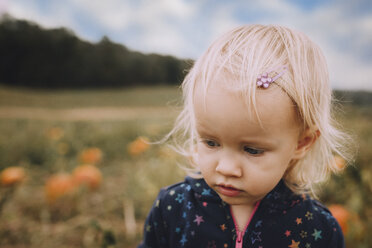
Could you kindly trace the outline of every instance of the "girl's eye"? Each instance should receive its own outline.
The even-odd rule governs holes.
[[[219,146],[218,143],[212,140],[205,140],[204,143],[209,147],[215,147]]]
[[[259,155],[263,153],[264,151],[265,150],[257,149],[245,146],[244,149],[244,151],[250,154],[255,155]]]

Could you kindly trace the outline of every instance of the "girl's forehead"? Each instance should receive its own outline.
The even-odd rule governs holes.
[[[253,92],[247,92],[227,87],[223,84],[214,84],[207,88],[200,86],[195,87],[194,100],[194,111],[200,113],[209,113],[213,112],[218,113],[219,110],[225,109],[230,109],[231,112],[239,111],[238,115],[245,115],[248,121],[253,121],[257,123],[262,123],[263,126],[270,126],[273,121],[277,123],[285,123],[289,125],[298,124],[296,108],[290,97],[278,86],[274,84],[266,89],[258,89]]]
[[[289,100],[291,99],[285,91],[279,86],[275,83],[271,84],[270,88],[263,88],[257,87],[255,83],[249,86],[234,79],[235,78],[223,77],[219,77],[218,79],[213,81],[209,83],[196,83],[194,89],[193,96],[194,100],[197,98],[205,100],[207,96],[213,95],[222,97],[221,100],[223,100],[223,96],[227,94],[232,95],[237,98],[239,98],[243,101],[250,102],[256,105],[260,101],[264,101],[264,105],[269,104],[269,102],[273,102],[274,105],[276,101],[283,99]]]

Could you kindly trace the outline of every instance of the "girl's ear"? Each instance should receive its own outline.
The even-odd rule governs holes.
[[[314,131],[310,131],[310,130],[308,127],[300,136],[295,151],[293,159],[297,160],[301,159],[305,156],[308,151],[312,146],[320,135],[320,131],[318,130]]]

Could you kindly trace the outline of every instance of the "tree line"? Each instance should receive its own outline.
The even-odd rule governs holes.
[[[170,56],[164,56],[156,54],[145,54],[130,50],[123,45],[112,42],[108,37],[103,37],[97,44],[81,40],[70,30],[65,28],[45,29],[30,21],[15,19],[8,15],[3,15],[0,19],[0,84],[25,87],[58,89],[63,88],[99,88],[108,87],[112,88],[119,87],[168,84],[179,85],[193,61],[180,59]],[[372,92],[343,91],[335,90],[335,97],[342,103],[352,103],[358,105],[372,105]]]
[[[34,23],[24,20],[18,20],[6,15],[0,19],[0,83],[15,86],[23,86],[37,88],[86,88],[119,87],[147,85],[170,84],[178,85],[183,79],[187,70],[192,64],[192,60],[184,60],[169,56],[154,54],[145,54],[130,50],[122,44],[113,43],[106,35],[97,44],[81,40],[70,30],[65,28],[45,29]]]

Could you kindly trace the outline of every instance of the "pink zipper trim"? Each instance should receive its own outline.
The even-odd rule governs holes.
[[[258,201],[255,206],[249,219],[247,223],[244,228],[244,230],[240,231],[238,228],[238,226],[234,215],[232,211],[231,206],[230,207],[230,213],[231,213],[237,235],[235,246],[235,248],[242,248],[243,242],[243,237],[245,233],[245,232],[249,225],[253,217],[256,212],[261,201]]]

